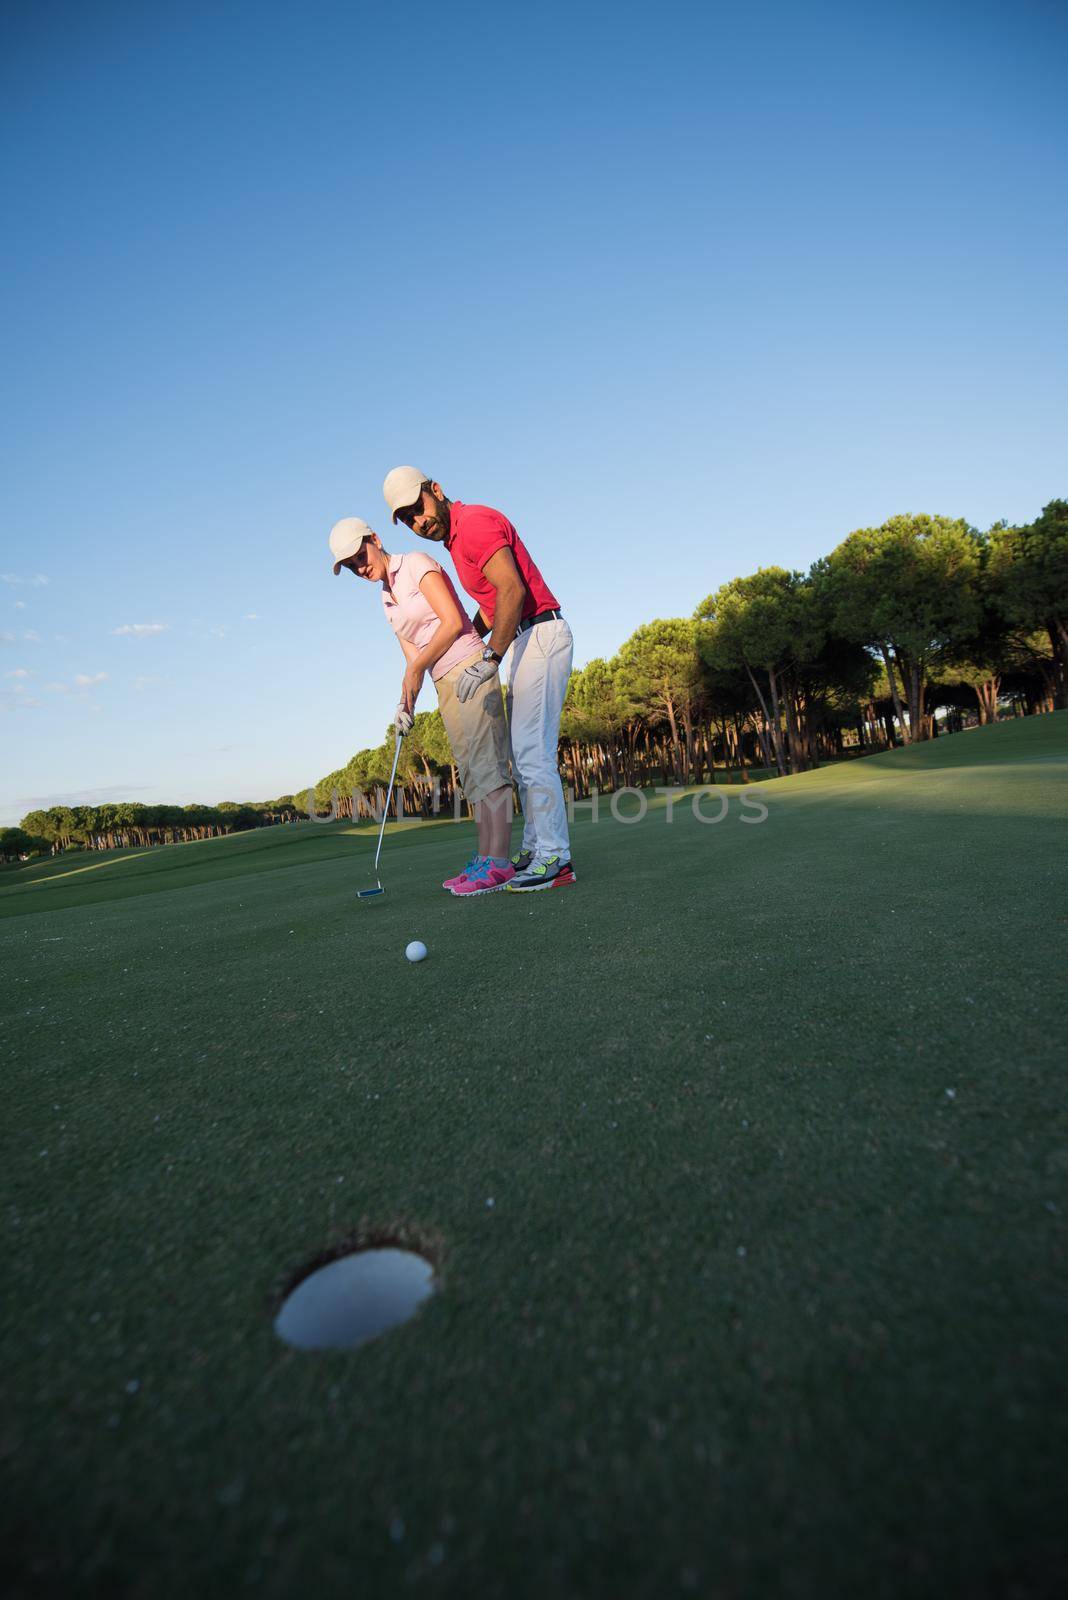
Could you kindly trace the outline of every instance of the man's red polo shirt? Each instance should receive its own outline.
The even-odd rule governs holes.
[[[476,601],[486,622],[492,627],[497,590],[485,577],[482,568],[496,551],[503,548],[510,550],[526,590],[521,617],[524,620],[545,610],[559,609],[559,602],[550,591],[511,522],[499,512],[489,507],[452,501],[450,515],[450,532],[445,543],[453,559],[461,585],[472,599]]]

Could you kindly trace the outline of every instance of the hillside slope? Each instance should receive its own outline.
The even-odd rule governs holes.
[[[1044,811],[1064,778],[1068,751],[1068,711],[1048,716],[1014,720],[910,747],[838,763],[812,772],[723,791],[736,811],[744,793],[778,802],[872,805],[874,785],[882,791],[879,803],[905,808],[1033,805]],[[0,872],[0,917],[97,903],[331,861],[360,870],[378,838],[375,824],[304,822],[174,846],[95,853],[70,852],[58,858],[33,862]],[[387,854],[431,843],[445,860],[468,852],[474,829],[443,817],[429,824],[414,820],[387,824]],[[1012,799],[1003,780],[1018,764],[1027,772],[1027,798]],[[634,841],[630,828],[614,830],[619,849]],[[576,829],[581,836],[589,808],[579,805]],[[652,800],[654,813],[664,801]],[[1040,796],[1049,780],[1047,798]]]

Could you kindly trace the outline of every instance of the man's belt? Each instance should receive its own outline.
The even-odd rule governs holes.
[[[548,620],[562,620],[562,612],[558,609],[550,609],[538,613],[527,619],[521,621],[516,630],[517,637],[527,631],[535,625]]]

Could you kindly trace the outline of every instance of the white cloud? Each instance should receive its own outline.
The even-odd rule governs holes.
[[[111,630],[113,635],[138,637],[143,638],[157,635],[167,630],[169,625],[158,623],[125,624]]]
[[[148,793],[154,786],[123,783],[107,787],[68,792],[16,797],[5,800],[0,799],[0,812],[12,813],[16,811],[21,815],[31,809],[47,809],[54,805],[99,804],[114,800],[125,800],[138,793]]]
[[[9,678],[24,679],[35,674],[30,670],[21,667],[7,671],[4,675]]]
[[[12,644],[16,642],[14,634],[6,631],[0,631],[0,643],[8,644]]]
[[[250,613],[245,615],[245,620],[260,620],[259,614],[255,613]]]
[[[93,675],[85,674],[76,674],[72,683],[57,680],[45,684],[44,688],[48,691],[64,694],[78,693],[83,696],[87,690],[101,682],[107,680],[108,675],[105,671]]]
[[[19,681],[10,689],[0,690],[0,713],[6,714],[15,711],[39,709],[41,703],[38,699],[25,693],[25,685]]]
[[[36,587],[48,585],[49,577],[39,573],[29,577],[24,577],[9,573],[0,574],[0,581],[10,585],[24,585]]]
[[[20,610],[24,610],[28,608],[26,602],[21,600],[16,600],[13,604],[15,609]]]
[[[26,630],[23,634],[23,640],[27,642],[37,643],[41,643],[40,635],[34,630]]]
[[[216,637],[223,638],[227,637],[225,628],[217,627],[210,630],[211,634]]]
[[[137,677],[133,681],[133,686],[136,691],[142,691],[147,688],[163,681],[161,677],[149,675],[142,675]]]

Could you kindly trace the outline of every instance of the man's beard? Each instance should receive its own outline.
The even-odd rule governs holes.
[[[428,524],[424,524],[423,536],[437,542],[446,542],[451,526],[450,506],[438,504],[432,521]]]

